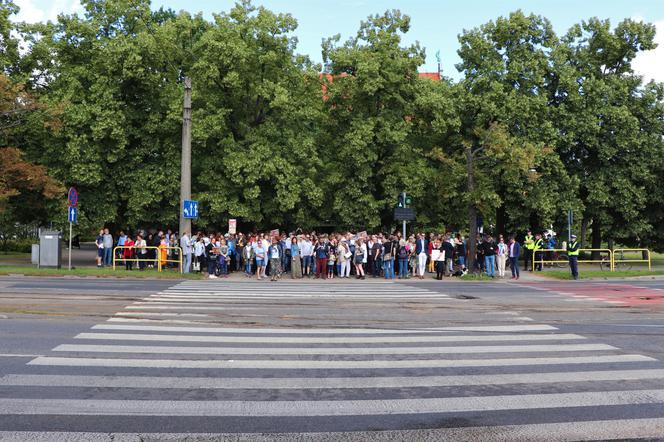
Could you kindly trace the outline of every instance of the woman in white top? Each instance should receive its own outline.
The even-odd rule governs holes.
[[[350,252],[350,248],[345,240],[339,242],[337,250],[338,261],[340,264],[339,278],[349,278],[350,274],[350,262],[352,255]]]
[[[146,248],[147,246],[145,239],[143,239],[142,235],[137,235],[137,239],[134,246],[137,250],[138,262],[139,270],[144,270],[148,257],[148,253]]]
[[[508,248],[504,241],[503,235],[500,235],[499,243],[497,245],[497,252],[496,257],[499,276],[501,278],[505,278],[506,259],[507,261]]]

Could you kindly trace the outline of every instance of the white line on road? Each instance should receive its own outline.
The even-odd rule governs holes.
[[[24,357],[33,358],[42,356],[44,355],[30,354],[18,354],[4,353],[0,353],[0,357]]]
[[[360,328],[265,328],[258,329],[246,328],[204,327],[161,326],[127,325],[99,324],[92,327],[92,329],[113,330],[154,331],[190,332],[203,333],[272,333],[295,334],[352,334],[415,333],[467,331],[488,332],[510,332],[533,331],[554,331],[558,328],[548,325],[503,325],[443,327],[414,329],[382,329]]]
[[[306,440],[310,442],[364,442],[373,440],[396,441],[476,441],[489,440],[496,442],[528,441],[535,442],[599,441],[631,439],[659,439],[664,432],[664,419],[660,418],[651,419],[620,419],[616,420],[563,422],[539,424],[484,426],[407,430],[334,432],[306,432]],[[169,433],[111,433],[0,431],[0,440],[28,440],[32,442],[52,442],[57,441],[78,442],[101,441],[99,442],[151,440],[158,441],[209,440],[269,442],[303,440],[302,433]]]
[[[615,346],[603,344],[535,345],[499,346],[463,346],[441,347],[363,347],[341,348],[277,348],[273,347],[255,348],[243,348],[162,346],[90,345],[62,344],[52,350],[58,352],[142,353],[147,354],[178,354],[243,355],[402,355],[433,354],[468,354],[501,353],[561,352],[600,351],[619,350]]]
[[[291,336],[287,337],[261,336],[222,336],[200,335],[172,335],[116,333],[81,333],[75,339],[167,341],[180,342],[207,342],[230,343],[272,343],[295,344],[326,344],[384,343],[389,344],[395,343],[436,342],[476,342],[513,341],[568,340],[585,339],[585,337],[574,334],[532,334],[510,335],[459,335],[437,336],[380,336],[358,337],[354,336],[348,337],[309,337]]]
[[[414,399],[313,401],[190,401],[128,400],[34,399],[0,398],[0,414],[37,415],[112,415],[135,416],[331,416],[347,416],[395,414],[448,413],[512,410],[652,404],[661,404],[664,400],[664,390],[630,390],[622,391],[582,392],[547,394],[489,396],[479,397],[418,398]]]
[[[10,374],[0,377],[0,385],[5,386],[83,387],[108,388],[205,389],[314,389],[395,388],[436,387],[446,387],[491,385],[569,383],[604,381],[627,381],[657,379],[664,379],[664,369],[640,370],[576,371],[533,373],[435,376],[427,376],[317,377],[296,378],[286,377],[252,378],[194,377],[126,376],[38,375]]]
[[[496,367],[501,366],[525,366],[579,364],[592,364],[634,362],[650,362],[656,359],[640,355],[611,355],[613,356],[526,358],[480,359],[456,360],[445,359],[407,360],[369,360],[355,361],[333,360],[196,360],[164,359],[125,359],[45,357],[39,357],[29,362],[28,365],[52,366],[161,368],[222,369],[379,369],[416,368]]]
[[[137,312],[119,312],[114,315],[117,316],[144,316],[167,317],[198,317],[202,318],[209,317],[212,316],[207,314],[184,313],[159,313]],[[110,318],[108,321],[119,319],[124,319],[122,318]]]

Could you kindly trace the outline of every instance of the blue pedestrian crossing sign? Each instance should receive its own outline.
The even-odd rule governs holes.
[[[68,210],[68,221],[71,223],[77,223],[77,207],[69,207]]]
[[[184,200],[183,205],[183,217],[187,219],[194,219],[198,218],[198,201],[188,200]]]

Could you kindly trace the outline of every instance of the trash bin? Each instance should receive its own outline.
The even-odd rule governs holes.
[[[61,268],[61,256],[62,258],[61,242],[62,236],[60,231],[44,231],[40,233],[39,256],[39,267],[44,267]]]

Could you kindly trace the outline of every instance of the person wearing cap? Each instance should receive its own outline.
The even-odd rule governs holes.
[[[529,265],[529,263],[532,258],[533,251],[534,247],[534,240],[531,229],[529,229],[525,237],[524,245],[525,249],[524,258],[524,271],[529,271],[533,269]]]
[[[535,237],[534,245],[532,251],[534,251],[534,270],[538,271],[542,271],[543,252],[542,251],[543,247],[543,243],[542,234],[537,233]]]
[[[571,273],[574,280],[578,280],[579,277],[578,272],[578,258],[580,250],[576,235],[571,235],[571,239],[570,243],[567,247],[567,252]]]

